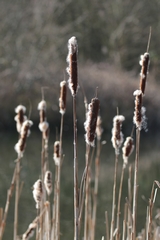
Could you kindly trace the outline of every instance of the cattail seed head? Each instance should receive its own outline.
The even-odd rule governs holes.
[[[90,101],[92,102],[88,105],[88,110],[87,114],[86,121],[84,124],[85,130],[86,131],[85,138],[86,141],[89,145],[94,146],[95,134],[96,127],[97,123],[97,119],[98,115],[100,102],[99,102],[98,98],[94,98]]]
[[[118,115],[114,117],[113,121],[112,136],[111,140],[112,142],[113,148],[115,148],[115,152],[118,156],[119,153],[119,150],[123,142],[123,134],[121,130],[122,128],[122,123],[125,119],[125,117],[121,115]]]
[[[36,229],[37,225],[36,223],[31,223],[28,228],[26,232],[22,235],[22,240],[28,240],[33,237],[35,229]]]
[[[123,155],[123,163],[125,168],[128,163],[128,159],[129,157],[132,153],[134,149],[133,140],[133,138],[131,137],[127,137],[125,143],[124,141],[124,145],[122,149]]]
[[[15,146],[15,151],[17,152],[18,156],[18,157],[22,157],[23,155],[23,153],[25,149],[26,143],[26,139],[30,134],[30,128],[33,124],[34,123],[30,120],[25,120],[22,125],[20,135],[20,137],[16,145]]]
[[[45,132],[48,128],[49,127],[49,123],[46,121],[42,122],[39,123],[39,128],[41,132]]]
[[[51,171],[47,171],[45,174],[44,181],[45,188],[47,192],[48,195],[50,195],[52,191],[52,172]]]
[[[41,110],[45,110],[46,112],[46,101],[45,100],[41,100],[43,101],[39,102],[37,109],[40,111]]]
[[[144,55],[141,55],[141,57],[140,62],[139,62],[141,66],[140,79],[140,91],[141,89],[143,96],[145,92],[145,90],[147,77],[149,66],[150,61],[149,58],[149,53],[145,52],[147,53],[144,53]]]
[[[53,158],[55,162],[55,165],[59,166],[60,164],[60,142],[58,141],[57,140],[54,144],[54,151]]]
[[[39,102],[37,109],[39,110],[40,122],[40,123],[44,123],[42,122],[46,121],[46,101],[45,100],[41,100],[43,101]]]
[[[33,197],[36,203],[36,208],[39,209],[40,207],[40,203],[42,199],[43,194],[43,190],[42,181],[39,179],[34,183],[33,188]]]
[[[97,139],[100,140],[101,140],[101,137],[103,132],[103,128],[101,126],[102,121],[100,115],[99,115],[97,119],[96,131]]]
[[[133,94],[135,97],[135,109],[134,114],[133,121],[138,129],[141,130],[142,124],[142,111],[141,113],[142,105],[142,91],[140,90],[136,90],[136,92],[135,90]]]
[[[66,81],[62,81],[60,84],[60,93],[59,104],[60,112],[62,115],[65,114],[66,108],[66,102],[67,90]]]
[[[68,81],[69,87],[71,91],[72,96],[75,96],[77,94],[78,88],[78,78],[77,61],[78,46],[77,42],[76,37],[74,37],[74,36],[70,38],[68,42],[68,52],[67,61],[69,65],[67,69],[67,71],[69,75],[69,79]]]
[[[22,105],[18,105],[15,109],[15,111],[17,114],[14,119],[16,122],[16,124],[17,132],[20,133],[23,122],[28,118],[24,115],[26,111],[26,108]]]

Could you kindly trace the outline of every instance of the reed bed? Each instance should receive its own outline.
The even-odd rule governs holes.
[[[65,238],[65,233],[61,231],[61,209],[60,205],[61,195],[61,172],[65,158],[65,154],[63,151],[63,129],[67,107],[67,92],[69,87],[73,101],[72,109],[73,111],[73,144],[68,151],[73,148],[73,206],[74,214],[73,219],[74,225],[69,227],[74,230],[73,240],[96,240],[96,226],[100,170],[101,156],[102,148],[107,148],[106,142],[102,141],[103,137],[103,123],[100,114],[100,105],[98,88],[95,85],[95,93],[89,104],[82,85],[81,87],[84,97],[84,108],[86,113],[84,125],[86,150],[84,153],[85,163],[83,173],[80,174],[78,166],[78,155],[77,103],[76,99],[79,87],[78,70],[78,43],[76,37],[71,37],[68,42],[67,71],[69,78],[68,83],[64,80],[60,83],[59,112],[61,117],[60,124],[60,130],[56,132],[56,138],[53,144],[53,157],[50,156],[48,152],[49,134],[50,130],[47,118],[47,104],[44,95],[44,88],[42,88],[42,98],[38,104],[38,109],[40,118],[39,129],[42,134],[41,159],[41,170],[39,173],[39,178],[34,181],[31,193],[35,202],[35,208],[37,213],[32,221],[28,223],[28,227],[23,234],[19,228],[19,200],[21,196],[22,188],[20,171],[23,164],[22,160],[25,153],[26,143],[27,138],[30,134],[30,129],[33,123],[30,119],[25,116],[26,108],[20,104],[15,110],[16,114],[15,120],[18,134],[18,141],[14,148],[17,154],[12,180],[7,193],[6,205],[0,209],[0,240],[4,239],[4,232],[7,231],[7,218],[11,200],[15,203],[14,213],[13,236],[14,240],[20,239],[25,240],[31,239],[42,240],[59,240]],[[145,105],[145,91],[149,65],[149,55],[148,51],[141,56],[140,64],[141,68],[139,89],[135,90],[133,94],[135,98],[135,107],[133,110],[133,122],[130,123],[132,132],[124,141],[123,129],[125,128],[125,117],[119,114],[118,108],[117,113],[113,118],[113,124],[111,140],[115,155],[115,167],[112,173],[113,179],[113,183],[112,206],[108,210],[104,210],[104,218],[106,229],[98,239],[115,240],[134,240],[139,239],[156,240],[160,239],[159,234],[160,227],[156,219],[160,218],[158,214],[155,217],[153,209],[155,204],[158,189],[160,188],[160,183],[155,179],[153,183],[146,213],[146,219],[145,226],[141,233],[137,231],[138,191],[138,178],[140,155],[140,132],[147,129],[144,103]],[[122,193],[126,171],[128,174],[128,193],[122,200]],[[135,165],[130,164],[130,156],[135,150]],[[118,173],[120,159],[124,159],[121,165],[121,176],[119,182]],[[55,166],[54,172],[49,161],[53,161]],[[109,217],[108,212],[111,208],[111,217]],[[15,192],[15,200],[11,197]],[[132,176],[134,171],[134,178]]]

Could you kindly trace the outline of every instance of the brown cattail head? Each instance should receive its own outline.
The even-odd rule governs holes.
[[[103,128],[101,126],[102,121],[100,115],[99,115],[97,119],[96,131],[97,139],[100,140],[101,140],[101,137],[103,132]]]
[[[115,153],[118,155],[119,154],[119,150],[123,142],[123,134],[121,130],[122,128],[122,123],[125,119],[125,117],[121,115],[118,115],[114,117],[113,122],[112,135],[112,139],[111,137],[112,144],[115,149]]]
[[[66,108],[66,102],[67,90],[66,81],[62,81],[60,84],[60,93],[59,104],[60,112],[62,115],[65,114]]]
[[[23,122],[28,118],[24,115],[26,111],[26,108],[22,105],[18,105],[15,109],[15,111],[17,114],[14,119],[15,119],[16,123],[17,132],[20,133]]]
[[[40,207],[40,203],[42,199],[43,194],[43,190],[42,181],[39,179],[34,183],[33,188],[33,197],[36,203],[36,208],[39,209]]]
[[[40,123],[44,123],[42,122],[46,121],[46,101],[45,100],[41,100],[43,101],[39,102],[37,109],[39,110],[40,119]]]
[[[33,237],[35,229],[36,229],[37,225],[36,223],[31,223],[28,228],[26,232],[22,235],[22,240],[27,240]]]
[[[141,89],[143,96],[145,92],[145,90],[147,77],[149,66],[150,61],[149,60],[149,53],[147,52],[145,53],[143,54],[145,55],[141,55],[141,57],[140,62],[139,62],[141,66],[140,79],[140,91]]]
[[[141,130],[142,124],[142,91],[140,90],[136,90],[136,92],[135,90],[133,94],[135,97],[135,109],[134,114],[133,121],[138,129]]]
[[[68,52],[67,61],[69,65],[67,69],[67,71],[69,75],[69,79],[68,81],[69,87],[71,91],[72,96],[75,96],[77,94],[78,86],[78,75],[77,60],[78,46],[77,42],[76,37],[74,37],[74,36],[70,38],[68,42]]]
[[[99,102],[98,98],[94,98],[90,101],[92,102],[88,105],[88,110],[87,114],[86,121],[84,124],[85,130],[86,131],[85,138],[86,141],[89,145],[94,146],[95,134],[96,127],[97,123],[97,119],[98,115],[100,102]]]
[[[58,141],[57,140],[54,144],[54,151],[53,158],[55,162],[55,165],[59,166],[60,164],[60,142]]]
[[[133,138],[131,137],[127,137],[125,143],[124,141],[124,145],[122,149],[123,155],[123,164],[125,168],[128,163],[128,159],[129,157],[132,153],[134,149],[133,140]]]
[[[30,128],[33,124],[34,123],[30,120],[25,120],[22,125],[20,135],[20,139],[19,139],[17,144],[15,146],[15,150],[18,154],[18,157],[22,157],[23,155],[23,154],[25,147],[26,143],[26,139],[30,134]]]
[[[44,185],[48,195],[50,195],[52,191],[52,172],[50,171],[46,171],[44,179]]]

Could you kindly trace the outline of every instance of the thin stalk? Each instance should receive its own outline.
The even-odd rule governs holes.
[[[16,167],[15,167],[11,183],[10,187],[7,192],[7,198],[5,207],[3,217],[0,228],[0,240],[2,240],[6,224],[6,221],[8,213],[10,202],[13,192],[15,184],[16,178],[16,169],[17,171]]]
[[[159,185],[157,186],[160,187],[159,182],[155,181],[154,182],[152,188],[151,195],[149,201],[149,203],[148,214],[149,212],[148,217],[148,228],[147,228],[148,230],[146,239],[149,240],[152,238],[151,227],[152,227],[153,209],[157,193],[157,188],[155,188],[155,184]]]
[[[125,203],[124,210],[124,216],[123,225],[123,229],[122,240],[125,240],[126,231],[126,227],[127,213],[127,203]]]
[[[138,193],[137,189],[138,179],[138,172],[139,156],[140,140],[140,131],[137,127],[136,132],[136,154],[135,161],[134,178],[134,184],[133,201],[133,208],[132,212],[133,220],[132,237],[132,240],[135,240],[136,236],[136,220],[137,204],[137,199]]]
[[[92,220],[92,236],[91,240],[94,240],[95,238],[95,231],[96,221],[97,205],[97,201],[98,189],[99,179],[99,175],[100,159],[101,143],[99,139],[97,142],[97,155],[95,161],[95,181],[94,190],[93,205]]]
[[[122,169],[120,182],[119,193],[118,199],[117,214],[117,229],[116,240],[118,240],[120,236],[120,217],[121,211],[120,213],[121,202],[122,188],[123,185],[124,171],[125,168],[123,164]]]
[[[79,200],[78,183],[78,168],[77,151],[77,127],[76,110],[76,95],[73,95],[73,120],[74,138],[74,170],[74,240],[78,240],[79,236],[78,229],[79,229],[78,225],[79,207],[79,203],[78,198]]]
[[[110,234],[110,240],[113,240],[114,224],[115,218],[115,212],[116,204],[115,206],[116,192],[116,185],[117,175],[118,159],[118,154],[116,154],[115,157],[115,164],[114,177],[113,192],[112,208],[112,217],[111,221]]]
[[[55,174],[54,189],[54,193],[53,204],[53,208],[52,223],[52,240],[55,240],[56,236],[56,223],[57,215],[56,217],[57,211],[56,213],[57,201],[57,196],[56,198],[57,192],[57,181],[58,169],[57,165],[55,165],[56,169],[55,170]]]
[[[90,145],[87,144],[86,147],[87,147],[86,150],[86,167],[87,171],[86,169],[85,188],[85,212],[84,227],[84,239],[87,240],[88,240],[89,226],[89,212],[88,214],[89,208],[89,176],[90,178],[89,174],[90,170],[89,159],[90,149]]]
[[[56,205],[57,203],[56,208],[56,239],[59,240],[60,240],[60,179],[61,173],[62,157],[62,142],[63,130],[64,114],[61,115],[61,120],[60,135],[60,164],[58,165],[57,174],[57,196]]]
[[[16,185],[15,200],[15,205],[14,220],[14,240],[18,239],[17,238],[18,226],[18,209],[19,199],[19,195],[20,179],[20,159],[19,157],[16,161]]]
[[[108,212],[106,210],[105,214],[106,228],[106,240],[109,240],[109,225],[108,216]]]

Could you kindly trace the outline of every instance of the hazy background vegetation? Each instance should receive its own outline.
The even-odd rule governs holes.
[[[39,115],[36,107],[41,98],[41,87],[46,85],[45,96],[48,106],[47,115],[51,130],[51,145],[54,141],[56,129],[60,124],[60,114],[58,114],[59,83],[65,78],[67,80],[66,68],[67,44],[69,38],[74,35],[77,37],[79,48],[79,78],[80,88],[78,94],[77,108],[78,112],[78,134],[83,138],[84,132],[83,125],[85,118],[83,99],[82,86],[89,102],[95,95],[95,88],[99,87],[98,93],[101,104],[101,112],[104,130],[103,139],[107,140],[102,162],[103,166],[100,183],[99,216],[99,229],[104,228],[104,212],[110,199],[111,185],[109,181],[105,179],[109,161],[112,162],[114,156],[110,154],[111,145],[110,140],[111,136],[112,120],[116,113],[116,108],[119,107],[120,113],[125,116],[124,130],[125,136],[129,135],[132,129],[132,122],[134,107],[133,91],[137,89],[139,84],[139,56],[146,51],[150,25],[152,29],[152,37],[149,51],[151,60],[150,70],[144,103],[147,109],[148,125],[148,133],[142,132],[142,140],[143,164],[147,159],[147,164],[141,165],[142,174],[140,175],[141,191],[148,199],[152,182],[159,174],[156,162],[159,158],[159,152],[152,147],[159,149],[160,113],[159,108],[160,96],[159,92],[160,60],[160,50],[159,46],[160,32],[160,0],[154,0],[91,0],[51,0],[0,0],[0,106],[1,116],[0,121],[1,153],[13,153],[9,155],[1,155],[4,169],[0,171],[2,180],[5,184],[1,187],[2,197],[1,202],[4,206],[6,190],[10,182],[16,156],[13,149],[17,139],[17,135],[6,135],[7,131],[16,133],[14,118],[14,108],[20,103],[29,108],[31,101],[32,107],[31,119],[34,123],[33,129],[38,130]],[[25,220],[25,224],[21,229],[25,230],[35,214],[35,210],[24,209],[30,202],[34,209],[34,204],[31,193],[31,187],[34,181],[38,178],[40,170],[40,151],[41,134],[35,136],[28,147],[28,153],[25,158],[22,178],[26,184],[23,192],[24,196],[22,200],[24,212],[28,212],[28,218],[22,214],[21,221]],[[62,232],[68,231],[72,221],[67,211],[71,212],[72,198],[65,198],[72,193],[70,176],[73,169],[71,155],[67,156],[68,144],[65,153],[66,157],[65,168],[62,174],[65,179],[62,196],[64,200],[62,207],[63,223]],[[72,109],[70,93],[68,91],[67,106],[67,112],[65,116],[64,129],[65,136],[72,135]],[[145,170],[150,168],[152,160],[154,162],[153,170],[149,180]],[[8,228],[12,228],[13,219],[11,213],[9,218],[10,224]],[[84,161],[84,152],[79,151],[80,157]],[[142,200],[140,206],[146,207]],[[52,160],[52,151],[50,147],[50,155]],[[35,141],[39,139],[38,147]],[[31,162],[34,158],[38,162]],[[68,236],[72,236],[72,229]],[[143,220],[146,218],[143,211]],[[30,181],[26,180],[31,175]],[[73,144],[71,138],[69,144]],[[3,173],[8,171],[7,176]]]
[[[88,98],[93,97],[95,90],[94,80],[100,89],[99,92],[105,101],[101,102],[101,106],[114,109],[119,105],[122,105],[119,100],[121,98],[124,104],[124,96],[127,100],[129,94],[132,102],[132,93],[135,88],[129,90],[136,78],[136,89],[138,86],[140,68],[138,63],[140,55],[146,51],[149,32],[149,27],[152,26],[152,37],[150,47],[150,53],[151,61],[149,78],[153,80],[149,84],[149,89],[154,82],[159,83],[159,66],[160,62],[159,58],[160,52],[159,44],[160,34],[160,16],[159,14],[160,4],[159,0],[144,0],[140,1],[122,0],[81,0],[77,1],[69,0],[44,0],[24,0],[8,1],[0,0],[0,88],[1,128],[12,126],[12,121],[14,113],[13,109],[20,102],[25,105],[29,105],[29,99],[33,105],[32,118],[37,121],[39,120],[36,112],[37,103],[41,97],[41,86],[49,86],[46,96],[52,110],[57,110],[58,96],[57,88],[59,88],[59,82],[63,79],[66,67],[67,45],[67,41],[73,35],[77,36],[79,48],[79,79],[85,85],[86,81],[89,88],[85,89]],[[124,71],[132,71],[125,77],[126,81],[124,81]],[[55,114],[50,113],[54,116],[53,121],[56,121]],[[89,93],[90,87],[94,90]],[[129,89],[128,92],[124,90],[125,88]],[[129,110],[125,107],[125,111]],[[110,104],[107,103],[109,99]],[[106,110],[106,117],[108,113]]]

